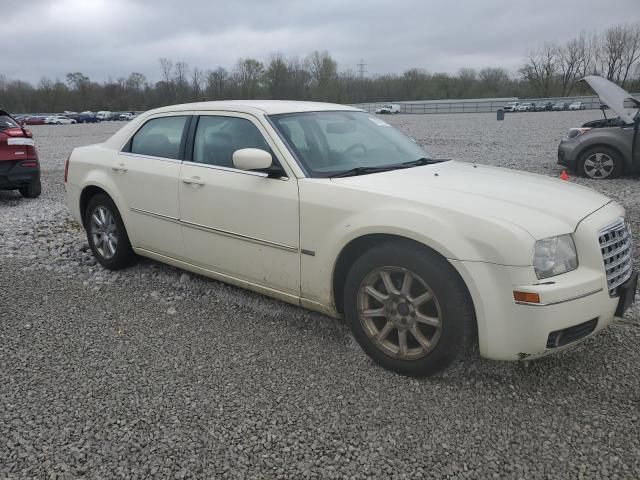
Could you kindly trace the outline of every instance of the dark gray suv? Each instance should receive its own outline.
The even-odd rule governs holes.
[[[624,173],[640,172],[640,136],[638,132],[640,123],[640,101],[615,84],[599,76],[589,76],[581,79],[589,84],[599,97],[601,103],[615,113],[619,117],[608,119],[603,107],[604,119],[587,122],[582,127],[570,129],[567,137],[561,140],[558,150],[558,164],[574,169],[579,174],[586,177],[596,179],[614,178]]]

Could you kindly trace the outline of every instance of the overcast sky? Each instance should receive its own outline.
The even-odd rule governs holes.
[[[303,56],[314,50],[328,50],[337,61],[341,70],[354,69],[362,58],[369,74],[401,72],[414,66],[431,71],[455,72],[462,67],[502,66],[515,72],[529,48],[548,40],[564,41],[577,35],[580,30],[595,31],[616,24],[640,20],[640,0],[452,0],[440,1],[418,0],[299,0],[38,0],[16,1],[1,0],[0,30],[3,40],[0,49],[0,75],[37,82],[43,76],[64,79],[66,72],[79,71],[98,81],[124,76],[133,71],[141,72],[151,80],[160,80],[159,57],[165,57],[205,69],[221,66],[231,70],[239,57],[252,57],[267,61],[271,52]]]

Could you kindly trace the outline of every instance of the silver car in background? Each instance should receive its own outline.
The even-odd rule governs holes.
[[[570,129],[566,138],[561,139],[558,150],[558,164],[574,169],[579,175],[594,179],[613,179],[624,173],[640,172],[640,136],[638,132],[640,121],[640,101],[612,82],[598,76],[587,76],[581,80],[589,84],[599,97],[601,104],[615,113],[619,117],[607,118],[606,113],[604,119],[587,122],[580,127]]]

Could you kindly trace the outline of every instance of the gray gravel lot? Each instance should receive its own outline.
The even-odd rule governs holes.
[[[97,125],[33,126],[43,167],[43,197],[29,201],[12,192],[0,192],[0,473],[1,478],[391,478],[640,478],[640,310],[637,306],[607,330],[563,354],[527,363],[490,362],[471,355],[454,368],[434,378],[417,380],[394,375],[374,365],[359,348],[344,325],[329,318],[145,259],[131,269],[113,274],[95,265],[80,227],[73,224],[63,204],[62,163],[74,146],[103,141],[123,124],[105,123]],[[435,156],[516,168],[556,176],[562,171],[555,164],[556,144],[567,128],[597,117],[598,112],[513,113],[499,124],[493,115],[398,115],[385,118],[426,146]],[[625,206],[637,240],[640,236],[640,191],[637,177],[598,182],[573,178],[614,198]]]

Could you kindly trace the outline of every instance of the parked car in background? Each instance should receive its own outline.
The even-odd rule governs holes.
[[[535,104],[527,102],[521,104],[517,107],[517,111],[526,112],[534,111],[535,107]]]
[[[119,115],[119,119],[128,121],[134,118],[135,114],[134,112],[124,112],[120,114]]]
[[[563,111],[568,109],[568,106],[569,104],[565,102],[560,102],[555,104],[554,104],[552,108],[553,111]]]
[[[588,76],[583,79],[595,92],[599,96],[600,102],[616,114],[618,118],[606,118],[587,122],[580,127],[570,129],[566,138],[561,140],[558,150],[558,164],[574,169],[582,176],[595,179],[610,179],[629,172],[640,172],[640,101],[614,83],[599,76]],[[630,103],[634,108],[625,107]]]
[[[40,169],[37,152],[31,132],[20,125],[6,111],[0,110],[0,190],[18,190],[25,198],[36,198],[41,194]]]
[[[77,115],[75,119],[76,119],[77,123],[97,123],[100,121],[95,113],[91,112],[82,112],[78,114]]]
[[[75,124],[77,123],[75,119],[69,118],[68,116],[64,115],[55,115],[47,117],[46,116],[44,123],[47,124],[59,125],[66,124]]]
[[[112,114],[112,112],[108,111],[98,111],[96,115],[96,118],[100,121],[106,121],[111,120]]]
[[[535,106],[535,111],[551,111],[553,107],[553,102],[547,101],[548,102],[540,103],[536,103]]]
[[[503,108],[504,111],[507,112],[516,112],[520,104],[519,102],[508,102]]]
[[[578,110],[583,110],[587,107],[586,106],[583,102],[576,101],[578,102],[574,102],[569,105],[568,109],[573,111]]]
[[[27,125],[43,125],[45,122],[46,116],[27,116],[23,122]]]
[[[376,116],[351,107],[324,103],[280,101],[228,101],[171,106],[149,111],[127,124],[103,144],[75,148],[65,166],[66,203],[74,219],[85,228],[91,250],[102,267],[114,270],[125,268],[139,254],[337,317],[343,316],[363,349],[380,365],[407,375],[428,375],[446,367],[477,341],[482,356],[503,360],[531,359],[560,351],[606,327],[633,303],[637,274],[632,271],[631,244],[623,207],[597,192],[553,178],[484,165],[432,159],[419,145]],[[613,264],[608,247],[622,255]]]
[[[375,113],[380,114],[395,114],[400,113],[400,106],[395,104],[387,104],[375,110]]]

